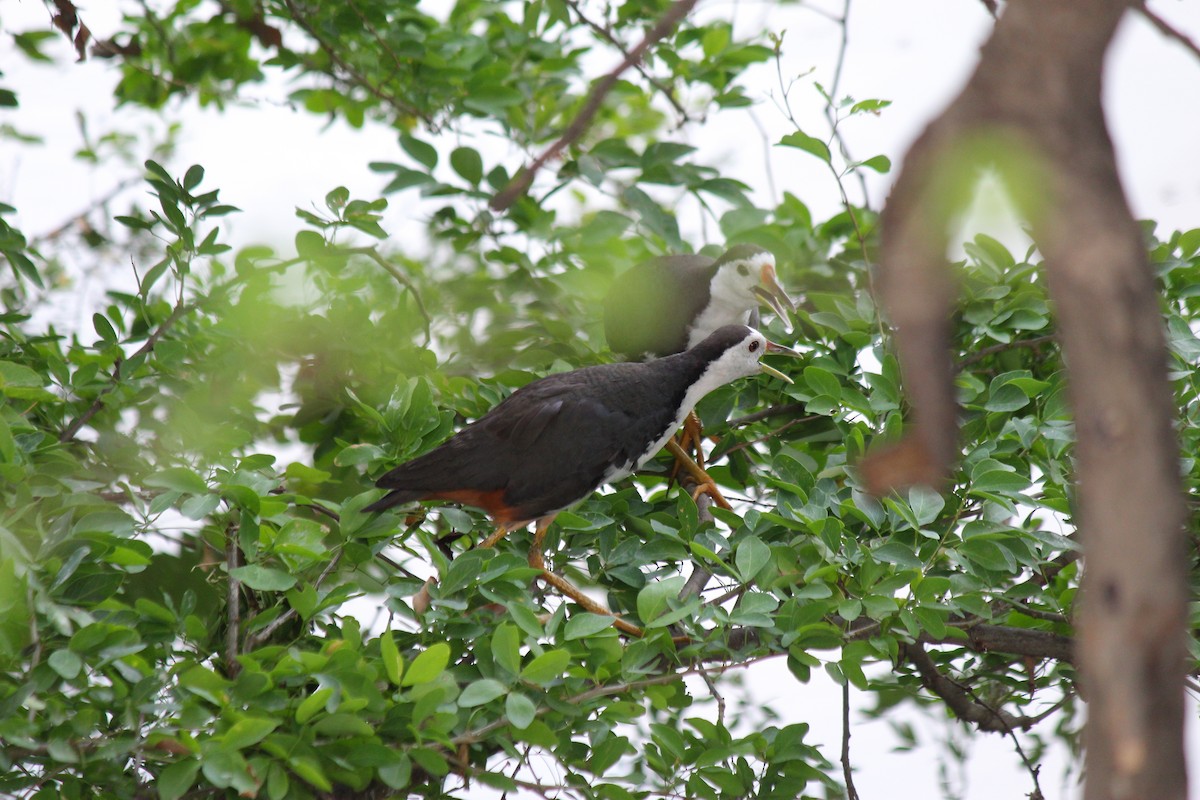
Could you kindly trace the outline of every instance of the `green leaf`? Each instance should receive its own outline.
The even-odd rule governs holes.
[[[330,697],[332,697],[334,691],[332,687],[325,687],[317,690],[299,704],[295,713],[295,718],[298,723],[303,724],[310,720],[318,711],[324,709]]]
[[[400,754],[393,763],[378,768],[379,779],[392,789],[400,790],[408,788],[411,780],[412,767],[410,758],[404,754]]]
[[[835,400],[842,395],[842,387],[840,381],[829,371],[819,367],[809,366],[803,370],[803,379],[816,396],[825,395]]]
[[[59,649],[50,654],[47,660],[50,667],[63,678],[67,680],[73,680],[82,670],[83,662],[77,654],[68,649]]]
[[[349,190],[343,186],[339,186],[327,193],[325,197],[325,204],[328,209],[336,214],[340,209],[344,208],[349,201]]]
[[[395,643],[393,632],[389,630],[383,633],[380,637],[381,656],[388,679],[396,686],[400,686],[404,671],[404,661]]]
[[[971,487],[972,491],[1007,493],[1021,493],[1032,484],[1027,477],[1015,472],[1004,470],[990,470],[973,477]]]
[[[199,165],[193,165],[187,171],[184,177],[183,184],[184,189],[189,192],[196,188],[202,182],[204,175],[204,169]]]
[[[458,147],[450,153],[450,163],[455,172],[473,185],[478,185],[483,178],[483,169],[482,158],[476,150],[466,147]]]
[[[39,388],[44,386],[44,381],[38,372],[24,365],[9,361],[0,361],[0,389],[19,388]]]
[[[923,568],[924,564],[914,553],[912,548],[897,542],[888,542],[876,548],[872,552],[876,559],[902,567],[918,569]]]
[[[194,471],[185,467],[175,467],[162,470],[146,478],[143,482],[147,487],[163,488],[186,493],[199,495],[208,493],[208,486],[204,479]]]
[[[438,153],[435,147],[409,134],[405,133],[400,136],[400,145],[412,158],[429,170],[435,169],[438,161]]]
[[[516,627],[508,622],[503,622],[497,627],[492,636],[491,645],[492,655],[495,663],[515,676],[520,673],[521,663],[519,651],[520,635]]]
[[[588,637],[613,626],[615,620],[613,616],[584,612],[572,616],[568,621],[564,629],[564,639],[568,641]]]
[[[290,478],[310,483],[323,483],[327,481],[332,477],[331,473],[313,467],[299,462],[292,462],[287,467],[285,471],[285,475]]]
[[[564,649],[552,649],[535,658],[522,669],[520,676],[523,681],[541,685],[546,685],[558,679],[566,669],[570,662],[570,654]]]
[[[685,578],[681,576],[674,576],[649,583],[639,591],[636,602],[639,617],[644,623],[648,623],[668,609],[670,600],[677,598],[685,583]]]
[[[748,537],[739,543],[735,552],[735,565],[742,583],[747,584],[752,583],[757,575],[770,560],[771,556],[770,548],[756,537]]]
[[[786,135],[780,140],[779,145],[798,148],[815,156],[827,163],[831,163],[831,154],[829,148],[824,142],[801,131],[795,131]]]
[[[295,755],[288,758],[288,764],[296,774],[311,785],[324,792],[332,791],[332,784],[326,776],[319,762],[314,756]]]
[[[909,504],[919,526],[928,525],[937,518],[945,506],[945,500],[940,493],[927,488],[919,487],[909,490],[908,495]]]
[[[444,642],[439,642],[432,645],[426,650],[417,655],[401,680],[401,686],[412,686],[429,682],[435,680],[447,667],[451,653],[450,646]]]
[[[160,800],[178,800],[192,787],[201,765],[199,760],[194,758],[188,758],[165,767],[154,781]]]
[[[506,699],[506,716],[514,728],[525,729],[532,723],[536,716],[536,705],[523,693],[511,691]]]
[[[249,717],[240,720],[233,725],[220,737],[229,749],[240,750],[258,743],[279,726],[280,720],[272,718],[260,718]]]
[[[114,343],[118,342],[118,336],[116,331],[111,323],[105,315],[96,312],[93,316],[93,325],[96,332],[105,342]]]
[[[891,105],[893,101],[877,99],[868,99],[854,103],[851,108],[849,114],[855,114],[867,112],[875,113]]]
[[[484,678],[471,683],[463,690],[458,699],[458,705],[463,708],[469,708],[483,705],[505,694],[507,689],[504,684],[494,679]]]
[[[890,159],[886,156],[881,154],[867,159],[859,163],[859,166],[866,167],[882,174],[888,173],[891,169],[892,164]]]
[[[230,575],[252,589],[259,591],[277,592],[284,591],[293,587],[297,581],[296,577],[280,570],[255,564],[230,569]]]

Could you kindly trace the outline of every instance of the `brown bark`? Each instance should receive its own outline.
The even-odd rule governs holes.
[[[913,433],[893,449],[864,461],[864,475],[876,492],[915,482],[939,483],[958,453],[948,327],[954,286],[945,258],[947,221],[963,198],[959,170],[988,164],[999,170],[1045,257],[1063,353],[1068,367],[1077,438],[1078,527],[1086,552],[1076,655],[1088,701],[1086,798],[1185,798],[1186,784],[1183,750],[1183,680],[1185,671],[1186,567],[1181,492],[1165,344],[1153,281],[1139,228],[1126,205],[1101,107],[1101,75],[1105,51],[1124,12],[1139,5],[1131,0],[1011,0],[982,52],[980,65],[962,93],[914,144],[883,215],[883,244],[879,284],[881,299],[896,329],[896,346],[913,410]]]

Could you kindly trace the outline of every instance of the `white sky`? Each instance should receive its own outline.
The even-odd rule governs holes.
[[[330,124],[280,103],[287,89],[276,82],[247,92],[259,101],[220,113],[188,106],[178,112],[185,125],[178,157],[168,168],[179,174],[193,162],[206,166],[205,186],[221,187],[222,199],[245,210],[229,219],[230,238],[237,244],[268,242],[286,252],[299,225],[293,207],[320,205],[326,192],[342,183],[357,197],[376,197],[387,179],[367,170],[368,161],[403,161],[392,133],[379,129],[352,130],[340,122]],[[884,153],[898,164],[907,145],[965,81],[991,23],[978,0],[854,0],[842,94],[894,101],[881,117],[858,117],[843,129],[857,158]],[[1179,45],[1165,40],[1136,14],[1125,21],[1108,60],[1106,111],[1130,202],[1137,216],[1159,220],[1159,232],[1200,227],[1200,62]],[[162,129],[157,116],[133,109],[111,110],[113,65],[95,60],[76,65],[64,39],[53,48],[62,62],[51,67],[27,65],[8,43],[0,44],[0,85],[19,92],[20,109],[0,112],[0,122],[46,138],[43,148],[20,148],[0,139],[0,200],[18,207],[17,224],[30,236],[50,230],[108,191],[117,179],[109,170],[83,167],[70,158],[80,142],[74,116],[84,110],[96,135],[113,128],[135,132]],[[777,188],[798,194],[820,220],[837,211],[838,201],[832,178],[814,158],[795,150],[763,146],[763,136],[748,113],[724,113],[690,136],[704,162],[723,164],[723,172],[751,184],[768,203],[767,158]],[[790,102],[807,131],[822,136],[825,129],[811,80],[829,85],[836,53],[837,26],[810,9],[744,0],[701,0],[698,14],[723,14],[734,7],[741,35],[761,28],[784,31],[785,78],[816,70],[795,86]],[[852,748],[857,787],[864,800],[901,796],[941,796],[935,749],[892,754],[895,741],[884,722],[854,722]],[[821,675],[800,688],[778,658],[747,673],[750,693],[789,721],[807,721],[814,727],[809,741],[823,743],[828,757],[837,759],[840,738],[840,690]],[[951,783],[969,800],[1012,800],[1032,790],[1010,744],[997,735],[973,738],[965,785]],[[780,96],[773,67],[757,67],[745,82],[759,103],[753,112],[773,143],[790,129],[770,98]],[[41,0],[6,0],[0,17],[7,32],[45,26],[48,16]],[[1149,5],[1195,41],[1200,39],[1200,4],[1192,0],[1155,0]],[[1063,784],[1064,755],[1058,750],[1043,760],[1042,786],[1049,799],[1078,796],[1076,784]],[[81,2],[84,18],[98,37],[106,36],[122,4]],[[412,229],[407,195],[392,196],[387,225],[396,237]],[[948,728],[912,716],[926,742],[945,736]],[[1197,764],[1200,742],[1194,708],[1189,717],[1189,751]],[[685,235],[699,246],[704,228],[696,219],[680,219]],[[872,201],[879,207],[891,176],[871,178]],[[838,13],[841,3],[824,0],[808,4]],[[1193,771],[1191,798],[1200,799],[1200,780]],[[111,265],[115,275],[128,273],[128,261]]]

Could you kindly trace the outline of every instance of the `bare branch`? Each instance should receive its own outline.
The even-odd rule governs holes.
[[[31,248],[40,242],[51,241],[58,238],[67,232],[73,227],[86,223],[88,217],[97,210],[105,206],[124,191],[142,180],[140,176],[125,178],[112,187],[108,192],[91,202],[86,208],[78,212],[51,230],[33,237],[28,241]]]
[[[692,573],[680,593],[679,597],[682,602],[702,593],[712,577],[712,572],[701,564],[696,562]],[[713,501],[710,495],[703,493],[696,497],[697,511],[697,518],[700,523],[714,522],[711,507]],[[690,493],[696,485],[695,480],[689,473],[684,473],[685,477],[681,479],[680,484],[681,488]]]
[[[1187,49],[1196,57],[1200,59],[1200,45],[1168,22],[1148,7],[1142,2],[1137,5],[1136,9],[1161,33],[1169,39],[1176,41]]]
[[[525,167],[499,192],[488,203],[493,210],[502,211],[508,208],[527,191],[538,171],[583,135],[602,106],[604,99],[627,69],[640,61],[651,47],[671,33],[677,24],[682,21],[696,4],[697,0],[676,0],[655,25],[615,68],[595,83],[580,112],[559,138],[529,165]]]
[[[859,796],[853,780],[850,756],[850,740],[851,736],[850,721],[850,690],[849,681],[843,681],[842,690],[842,723],[843,727],[842,734],[841,761],[847,793],[847,800],[859,800]]]
[[[901,655],[914,666],[924,686],[943,700],[960,720],[974,724],[980,731],[1006,733],[1014,729],[1027,730],[1039,721],[1038,717],[1015,716],[1001,709],[994,709],[975,701],[963,685],[942,674],[921,643],[901,645]]]

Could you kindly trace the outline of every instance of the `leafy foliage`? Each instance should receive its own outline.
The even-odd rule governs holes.
[[[693,675],[728,688],[730,670],[780,656],[801,683],[817,668],[877,698],[876,713],[931,697],[911,655],[918,647],[985,707],[1004,710],[1021,730],[1051,712],[1059,735],[1073,741],[1078,697],[1068,648],[1080,550],[1071,523],[1071,424],[1040,266],[982,235],[966,245],[957,336],[964,459],[950,489],[873,501],[861,493],[854,465],[874,439],[896,435],[904,423],[900,377],[869,291],[875,213],[852,205],[820,222],[793,192],[769,208],[667,131],[672,108],[737,109],[751,102],[739,78],[775,49],[735,38],[728,21],[687,22],[608,95],[591,132],[506,213],[487,208],[521,161],[473,144],[496,132],[519,154],[554,141],[578,111],[589,87],[590,52],[613,53],[602,32],[637,32],[659,19],[666,3],[622,3],[586,18],[574,2],[456,3],[442,19],[406,2],[173,4],[160,14],[129,17],[117,101],[160,108],[179,93],[222,104],[272,69],[298,80],[294,98],[311,112],[397,129],[397,161],[375,164],[381,197],[357,198],[334,187],[320,212],[300,209],[293,255],[255,246],[232,253],[217,221],[235,214],[196,165],[176,172],[148,160],[143,177],[155,200],[115,217],[93,258],[137,265],[135,290],[108,292],[87,329],[61,333],[34,313],[60,296],[53,257],[0,216],[0,251],[7,263],[0,347],[0,791],[18,796],[196,796],[466,796],[466,784],[607,799],[649,795],[799,797],[839,791],[831,754],[806,741],[807,727],[740,710],[715,713]],[[724,242],[755,242],[775,252],[783,284],[804,290],[792,386],[747,381],[713,392],[697,409],[717,443],[710,473],[739,503],[707,514],[668,481],[666,459],[560,515],[548,541],[552,568],[605,593],[609,607],[647,629],[639,640],[538,588],[524,554],[530,533],[514,532],[492,552],[469,547],[491,531],[482,513],[447,505],[372,516],[373,477],[436,444],[538,374],[605,360],[597,301],[616,272],[649,255],[685,248],[680,203],[712,216]],[[1200,273],[1200,231],[1151,240],[1174,357],[1188,485],[1197,485],[1196,287]],[[837,141],[797,130],[782,141],[826,161],[838,177],[890,165],[884,155],[843,164]],[[427,210],[428,252],[390,240],[383,212],[396,201]],[[520,765],[549,758],[563,785],[548,789]],[[683,591],[692,563],[715,575],[702,594]],[[886,101],[839,102],[839,116],[879,112]],[[32,31],[22,51],[46,44]]]

